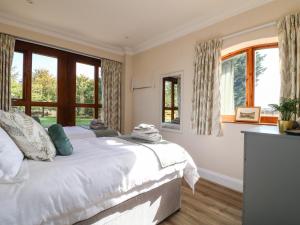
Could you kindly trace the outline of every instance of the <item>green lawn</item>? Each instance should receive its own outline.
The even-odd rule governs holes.
[[[39,117],[40,120],[43,127],[50,127],[52,125],[57,123],[57,121],[56,117],[46,116],[44,117]],[[87,125],[89,125],[91,120],[91,118],[76,118],[76,126]]]

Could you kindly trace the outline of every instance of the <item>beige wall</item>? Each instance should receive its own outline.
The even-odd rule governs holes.
[[[124,56],[122,55],[112,53],[96,48],[88,46],[89,45],[80,44],[73,42],[65,40],[49,35],[47,35],[14,26],[9,25],[1,23],[0,24],[0,32],[6,33],[9,34],[26,39],[55,46],[58,47],[67,49],[91,55],[98,57],[105,58],[121,62],[125,61],[124,60]]]
[[[121,119],[122,123],[121,129],[122,133],[126,133],[126,134],[130,133],[132,125],[132,107],[133,109],[132,102],[132,85],[133,65],[133,57],[129,55],[125,55],[124,60],[124,68],[122,80],[122,88],[121,93],[122,105],[121,107],[122,115]]]
[[[199,167],[203,168],[238,179],[242,179],[243,175],[243,135],[239,132],[254,125],[228,124],[223,124],[224,132],[224,137],[197,136],[191,129],[190,119],[191,115],[192,84],[193,76],[193,59],[195,42],[224,36],[274,21],[280,17],[292,11],[300,10],[300,1],[284,0],[280,0],[240,15],[231,18],[207,28],[160,46],[133,56],[133,70],[134,74],[133,79],[138,82],[143,82],[143,80],[153,80],[155,84],[154,88],[135,90],[133,94],[133,125],[143,122],[152,123],[159,126],[161,113],[159,103],[160,99],[159,78],[161,74],[182,70],[184,71],[184,78],[182,102],[182,108],[183,114],[181,120],[183,124],[183,128],[182,133],[162,132],[165,138],[180,144],[184,146],[191,154]],[[276,26],[255,31],[228,39],[224,41],[224,50],[241,43],[264,38],[271,38],[270,41],[276,40]]]

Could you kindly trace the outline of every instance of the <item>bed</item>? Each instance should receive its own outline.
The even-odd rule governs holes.
[[[181,161],[176,158],[176,151],[174,150],[173,163],[163,167],[156,153],[146,146],[116,137],[103,138],[96,138],[93,132],[82,128],[68,126],[65,130],[74,148],[74,154],[70,156],[57,156],[53,162],[46,162],[25,160],[19,175],[13,183],[0,184],[0,224],[34,225],[39,224],[59,225],[64,224],[92,224],[127,225],[157,224],[176,211],[180,209],[180,193],[181,177],[185,178],[192,188],[199,177],[194,163],[190,156],[182,149],[186,160]],[[179,153],[180,146],[172,144],[169,149],[175,147]]]

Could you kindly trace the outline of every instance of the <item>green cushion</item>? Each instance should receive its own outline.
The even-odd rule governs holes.
[[[67,156],[72,154],[73,152],[73,147],[65,133],[62,126],[59,124],[54,124],[48,128],[48,133],[51,139],[54,144],[58,155],[60,155]]]

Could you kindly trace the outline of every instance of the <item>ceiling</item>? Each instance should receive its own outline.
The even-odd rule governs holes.
[[[122,54],[125,52],[132,53],[136,53],[166,42],[222,20],[272,1],[270,0],[166,0],[0,0],[0,22],[22,27],[43,33],[48,34],[66,39],[88,44],[98,48]]]

